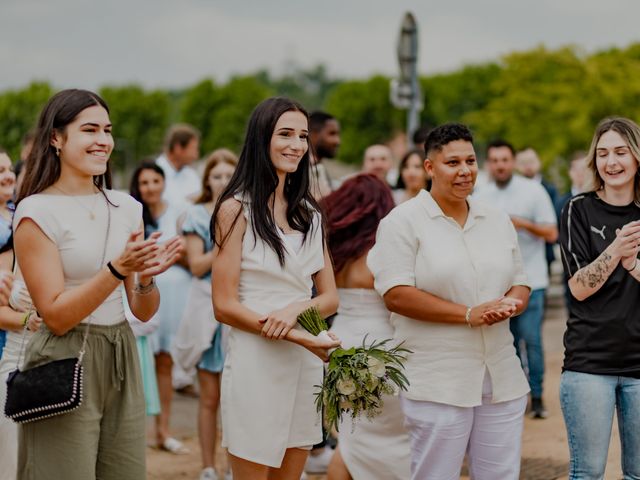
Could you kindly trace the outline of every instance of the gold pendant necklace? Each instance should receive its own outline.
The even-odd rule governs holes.
[[[90,220],[95,220],[95,215],[93,211],[95,207],[97,199],[97,194],[94,198],[92,206],[90,208],[85,205],[74,196],[66,192],[60,188],[52,185],[53,189],[57,190],[66,196],[71,198],[89,213]]]

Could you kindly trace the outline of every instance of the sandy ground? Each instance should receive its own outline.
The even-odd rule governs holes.
[[[566,313],[562,304],[561,288],[556,285],[551,290],[543,332],[546,354],[545,400],[550,416],[544,420],[526,419],[523,437],[521,479],[532,480],[559,480],[567,478],[568,450],[565,430],[559,403],[558,392],[563,351],[562,342]],[[152,480],[198,479],[201,467],[196,429],[196,415],[197,399],[176,395],[173,410],[172,424],[175,436],[183,440],[191,450],[191,454],[178,456],[148,448],[148,478]],[[615,424],[614,426],[605,480],[616,480],[622,478],[620,466],[620,445]],[[225,454],[219,451],[217,465],[218,470],[223,470],[226,464]],[[309,476],[309,480],[324,480],[326,476]],[[462,475],[462,479],[470,478]]]

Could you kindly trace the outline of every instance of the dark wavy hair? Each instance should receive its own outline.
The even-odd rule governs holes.
[[[215,223],[221,204],[238,193],[245,194],[250,205],[251,219],[250,223],[255,237],[263,240],[277,254],[281,267],[285,264],[285,248],[281,237],[278,233],[271,206],[271,198],[278,185],[278,176],[270,157],[270,147],[273,134],[278,119],[285,113],[291,111],[302,113],[308,120],[309,115],[302,105],[295,101],[285,97],[272,97],[260,103],[253,111],[249,119],[244,143],[239,158],[237,167],[229,183],[217,202],[211,219],[210,232],[213,241],[222,248],[228,237],[215,239]],[[287,221],[292,228],[303,233],[305,242],[312,227],[313,209],[320,210],[310,191],[310,161],[311,145],[302,158],[295,172],[287,174],[284,189],[284,195],[287,201]]]
[[[157,220],[153,217],[149,208],[142,198],[139,186],[139,177],[144,170],[151,170],[161,175],[164,180],[165,178],[165,174],[162,168],[159,166],[151,159],[146,159],[135,169],[132,175],[130,185],[130,195],[142,204],[143,208],[142,214],[145,233],[145,238],[150,229],[157,229],[158,225]]]
[[[109,114],[109,109],[106,103],[100,96],[93,92],[79,89],[68,89],[59,92],[52,96],[42,110],[38,119],[33,141],[33,147],[26,161],[28,167],[17,198],[16,204],[29,195],[40,193],[57,181],[60,176],[61,170],[60,160],[57,156],[55,148],[51,143],[52,134],[56,132],[63,137],[66,137],[66,128],[85,109],[94,106],[102,106]],[[110,189],[112,184],[109,164],[108,162],[105,173],[93,178],[94,185],[101,191],[105,188]]]
[[[351,261],[356,259],[367,253],[373,247],[379,222],[394,208],[394,201],[391,190],[387,184],[372,174],[360,174],[345,181],[340,188],[323,199],[321,203],[326,216],[328,246],[334,263],[334,272],[339,272]]]
[[[426,153],[420,148],[416,148],[410,150],[403,156],[398,168],[398,177],[395,188],[400,189],[405,189],[406,186],[402,177],[402,171],[407,167],[408,159],[414,155],[418,155],[420,159],[423,164],[426,157]],[[430,182],[427,178],[424,189],[425,187],[428,191]],[[426,172],[425,177],[426,179]]]

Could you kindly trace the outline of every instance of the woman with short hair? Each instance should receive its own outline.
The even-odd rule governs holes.
[[[425,164],[432,181],[431,189],[398,206],[380,222],[375,245],[369,253],[367,263],[375,278],[375,287],[390,311],[396,340],[412,351],[405,364],[409,387],[400,397],[412,446],[412,479],[458,479],[464,456],[468,452],[470,476],[476,480],[517,480],[519,476],[521,437],[529,387],[516,354],[507,319],[525,309],[529,295],[514,227],[506,214],[493,210],[470,197],[478,170],[471,132],[462,124],[444,124],[431,131],[426,141],[427,160]]]

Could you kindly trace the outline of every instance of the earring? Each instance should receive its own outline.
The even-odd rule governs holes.
[[[59,159],[60,155],[60,149],[57,147],[55,147],[56,155]]]

